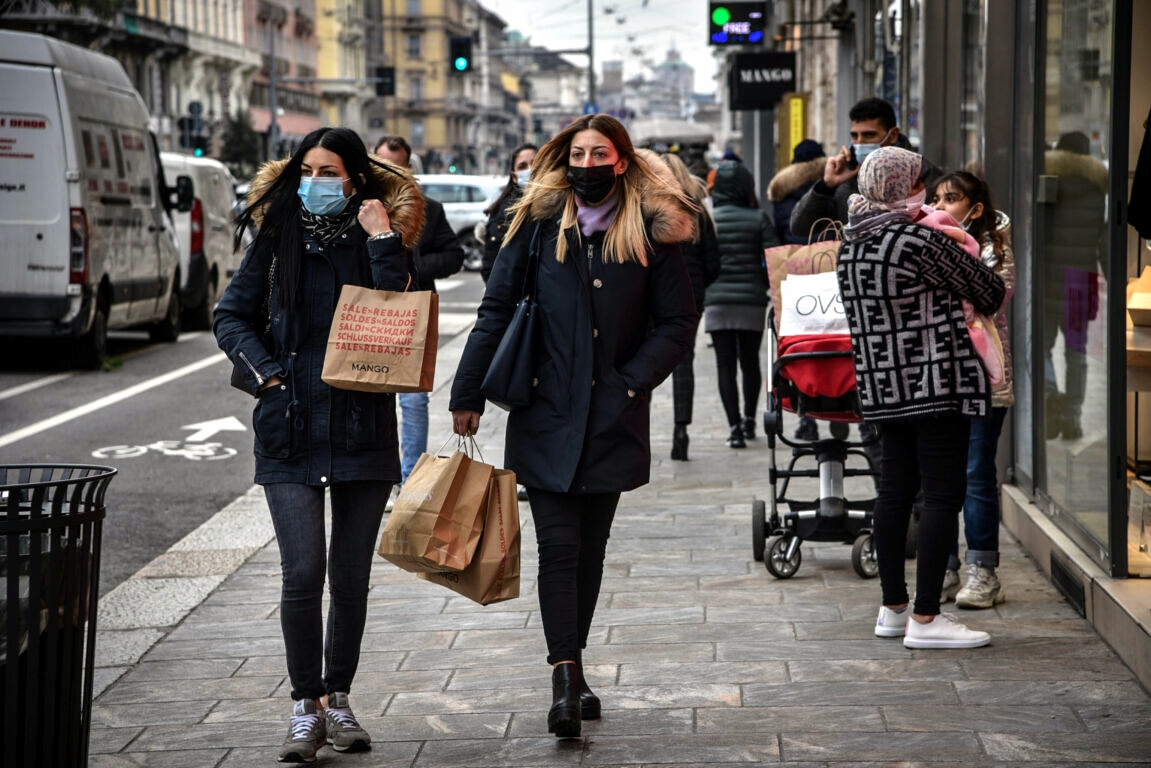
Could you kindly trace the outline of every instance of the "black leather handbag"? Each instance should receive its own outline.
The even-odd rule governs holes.
[[[539,256],[539,228],[538,224],[529,249],[529,256],[521,300],[517,303],[511,320],[496,350],[481,385],[481,392],[488,401],[504,410],[513,411],[527,407],[531,402],[540,324],[538,305],[534,298]]]

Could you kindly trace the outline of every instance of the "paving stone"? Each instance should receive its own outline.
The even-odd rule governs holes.
[[[87,768],[200,768],[215,765],[226,756],[227,751],[223,749],[202,748],[180,752],[136,752],[125,754],[99,754],[91,757]]]
[[[608,736],[596,738],[588,747],[582,764],[590,766],[620,766],[678,761],[690,764],[709,763],[748,763],[779,762],[780,751],[774,734],[753,733],[746,734],[737,744],[728,739],[705,735],[685,736],[675,734],[629,738]]]
[[[146,727],[133,743],[133,751],[158,752],[173,752],[187,749],[191,750],[200,749],[206,744],[211,744],[213,748],[223,748],[265,746],[277,746],[282,743],[287,730],[286,726],[276,731],[270,728],[265,730],[247,723],[212,724],[204,723],[192,728],[173,726],[158,726]]]
[[[717,643],[717,660],[726,661],[805,660],[860,659],[908,659],[910,654],[897,639],[878,639],[873,636],[865,640],[854,640],[848,639],[840,641],[825,640],[813,641],[739,642],[739,641]]]
[[[242,548],[188,552],[170,551],[161,555],[136,573],[133,577],[140,578],[183,577],[187,576],[230,575],[250,556],[257,551],[256,548]]]
[[[743,686],[743,706],[830,705],[844,706],[849,705],[876,706],[883,704],[901,704],[911,701],[930,701],[934,703],[960,703],[952,683],[927,681],[873,682],[839,682],[822,683],[750,684]]]
[[[138,704],[118,704],[114,705],[101,702],[92,706],[92,724],[94,728],[117,728],[172,724],[192,725],[202,721],[215,704],[214,698],[209,700],[168,702],[149,702],[145,707]],[[208,693],[201,689],[201,695]]]
[[[185,680],[166,681],[120,682],[105,692],[99,701],[104,705],[133,704],[145,706],[151,703],[200,700],[204,698],[204,692],[208,690],[215,699],[235,699],[268,698],[281,682],[282,677],[236,677],[200,681],[193,684]]]
[[[886,705],[881,708],[889,729],[893,731],[995,731],[1007,733],[1077,732],[1085,730],[1082,722],[1071,707],[1057,706],[1010,706],[976,705],[940,706],[924,703],[901,705]]]
[[[231,658],[219,659],[196,659],[176,661],[155,661],[143,662],[135,666],[131,672],[122,679],[126,683],[139,683],[153,681],[167,681],[228,678],[234,675],[243,663],[243,659]]]
[[[1128,733],[1098,733],[1046,734],[1030,737],[1025,735],[994,733],[982,733],[980,737],[988,755],[995,760],[1026,760],[1037,764],[1058,760],[1093,761],[1100,764],[1129,761],[1146,765],[1151,758],[1151,747],[1148,743],[1148,734],[1146,728]]]
[[[761,640],[795,640],[795,635],[792,624],[781,622],[745,624],[721,624],[708,622],[701,625],[646,625],[637,627],[621,626],[612,626],[608,635],[611,644],[644,643],[672,643],[687,640],[713,643],[739,641],[755,638]]]
[[[99,603],[98,626],[104,630],[175,626],[222,582],[223,576],[215,575],[189,578],[130,579],[115,587],[102,598]]]
[[[178,640],[170,639],[153,647],[144,657],[144,661],[183,660],[197,660],[217,658],[235,658],[247,655],[283,655],[284,649],[282,637],[279,634],[269,637],[198,639],[194,640]]]
[[[150,628],[143,629],[108,631],[100,630],[96,631],[95,662],[96,666],[119,666],[136,663],[148,649],[166,635],[161,630]]]
[[[602,693],[603,717],[599,720],[583,721],[582,736],[592,742],[601,736],[636,736],[666,734],[691,734],[696,711],[692,709],[621,709],[617,706],[610,688],[596,693]],[[538,711],[513,713],[508,737],[548,738],[546,719],[547,709],[542,707]],[[709,709],[700,712],[720,711]]]
[[[884,719],[878,707],[855,706],[745,706],[738,708],[721,708],[701,709],[696,712],[696,732],[704,734],[715,735],[724,733],[738,735],[750,733],[800,731],[819,731],[838,732],[851,730],[878,732],[885,730]]]
[[[412,768],[497,768],[516,766],[527,768],[549,768],[580,765],[585,747],[583,739],[558,740],[551,736],[540,738],[507,738],[499,740],[447,740],[425,742]]]
[[[116,728],[94,727],[90,730],[89,743],[89,755],[100,755],[120,752],[126,748],[141,732],[143,728],[135,727]]]
[[[992,682],[984,681],[957,681],[954,686],[959,699],[965,703],[986,705],[991,704],[1029,704],[1066,706],[1096,704],[1121,705],[1146,705],[1149,696],[1134,680],[1097,682],[1083,681],[1068,682],[1054,681],[1029,682],[1025,681],[1001,680]]]
[[[732,684],[755,683],[784,683],[790,680],[785,662],[699,662],[695,663],[632,663],[619,665],[618,686],[664,684],[670,681],[678,681],[682,683],[719,683]]]
[[[976,734],[934,731],[930,733],[899,733],[887,732],[865,733],[850,731],[843,731],[838,733],[815,732],[807,733],[785,732],[780,737],[780,759],[784,761],[828,761],[838,765],[840,761],[855,760],[865,754],[873,764],[891,761],[901,763],[910,756],[947,755],[953,767],[957,764],[967,766],[975,765],[985,757],[980,739]]]

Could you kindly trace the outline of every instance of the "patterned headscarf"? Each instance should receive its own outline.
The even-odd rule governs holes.
[[[888,146],[879,149],[869,154],[861,165],[857,178],[859,193],[851,196],[849,200],[849,216],[882,212],[905,212],[905,202],[911,195],[911,191],[921,176],[921,157],[917,153],[894,146]]]

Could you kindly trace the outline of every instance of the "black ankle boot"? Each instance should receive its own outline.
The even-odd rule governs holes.
[[[674,427],[673,438],[673,444],[671,452],[671,460],[688,461],[688,448],[689,440],[686,425],[678,424]]]
[[[751,417],[747,417],[743,419],[741,426],[744,438],[747,440],[751,440],[755,439],[755,420]]]
[[[581,719],[590,720],[599,719],[601,715],[601,703],[599,697],[590,689],[583,671],[582,656],[576,660],[579,667],[579,697],[581,705]]]
[[[548,714],[548,730],[558,738],[571,738],[581,736],[581,715],[580,674],[578,665],[574,663],[560,663],[553,668],[552,684],[553,688],[553,702]]]
[[[731,427],[731,432],[726,444],[731,448],[737,448],[741,449],[746,447],[743,430],[741,425],[737,423]]]

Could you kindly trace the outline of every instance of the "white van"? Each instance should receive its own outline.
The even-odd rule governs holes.
[[[190,329],[210,329],[213,309],[240,263],[243,252],[233,248],[234,215],[236,204],[235,180],[227,167],[217,160],[163,151],[161,156],[166,178],[171,179],[186,175],[192,179],[194,199],[190,211],[175,213],[173,217],[180,248],[180,298],[184,313],[184,327]]]
[[[79,364],[96,368],[103,360],[108,329],[146,327],[154,340],[174,341],[180,332],[177,244],[170,208],[191,209],[191,179],[179,179],[175,195],[166,183],[145,105],[116,59],[41,35],[0,30],[0,336],[72,338]]]

